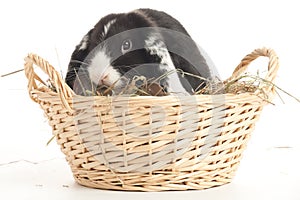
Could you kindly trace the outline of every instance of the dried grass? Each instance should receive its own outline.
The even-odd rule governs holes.
[[[203,85],[199,85],[193,95],[207,95],[226,94],[230,93],[233,94],[252,93],[257,95],[268,101],[268,96],[264,89],[268,87],[274,87],[277,94],[280,98],[283,101],[280,95],[279,91],[286,94],[300,103],[300,99],[294,96],[285,90],[273,83],[265,79],[260,77],[259,72],[255,75],[246,73],[233,80],[226,82],[222,82],[218,77],[214,77],[210,79],[206,79],[202,77],[179,70],[174,70],[167,73],[159,77],[150,79],[147,80],[144,76],[134,76],[132,80],[126,85],[118,95],[128,94],[132,96],[163,96],[170,95],[170,93],[166,92],[162,86],[160,85],[160,81],[164,78],[168,76],[172,73],[177,73],[184,77],[185,76],[192,76],[205,81],[202,84],[206,83],[205,88]],[[113,85],[109,87],[104,85],[98,87],[95,92],[87,90],[83,90],[89,95],[100,96],[111,96],[115,94],[114,87],[117,81]]]
[[[264,92],[264,88],[268,86],[274,87],[276,93],[283,103],[285,102],[278,91],[282,92],[295,100],[300,103],[300,99],[288,92],[272,82],[260,77],[259,72],[255,75],[247,73],[231,81],[227,82],[223,82],[219,79],[215,77],[209,80],[199,76],[185,72],[181,70],[173,70],[175,71],[170,71],[161,76],[157,78],[148,80],[143,76],[135,76],[131,82],[123,88],[119,95],[125,94],[133,96],[162,96],[171,95],[164,90],[159,83],[162,79],[168,76],[172,73],[177,73],[184,77],[185,76],[192,76],[200,79],[206,81],[206,87],[201,87],[204,85],[199,85],[194,94],[199,95],[203,94],[206,95],[225,94],[232,93],[230,94],[253,93],[262,94],[262,95],[266,101],[268,98],[267,94]],[[114,86],[117,81],[110,87],[104,85],[97,87],[95,91],[87,90],[83,88],[83,91],[85,91],[85,95],[98,96],[110,96],[114,95]],[[53,82],[49,78],[46,82],[47,85],[52,91],[57,92]],[[21,69],[5,74],[1,75],[0,77],[6,77],[15,74],[24,70],[25,69]],[[136,83],[138,82],[142,83],[138,88]],[[83,87],[82,83],[80,87]]]

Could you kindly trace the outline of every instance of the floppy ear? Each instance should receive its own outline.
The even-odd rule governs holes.
[[[161,31],[164,37],[165,42],[167,46],[173,62],[176,68],[178,68],[188,73],[202,77],[205,79],[201,79],[194,77],[190,76],[186,76],[190,84],[194,90],[200,86],[202,88],[206,85],[206,81],[203,80],[211,78],[211,71],[206,59],[202,54],[193,39],[189,36],[176,31],[171,31],[166,29],[162,29]]]
[[[70,63],[69,61],[68,71],[65,78],[66,83],[70,86],[69,87],[73,89],[74,83],[75,80],[79,70],[81,67],[84,61],[88,55],[90,51],[90,47],[89,49],[90,44],[90,40],[92,33],[94,29],[91,29],[83,38],[79,44],[76,47],[71,56]]]

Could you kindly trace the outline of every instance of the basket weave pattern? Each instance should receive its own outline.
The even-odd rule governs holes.
[[[108,97],[104,96],[86,97],[76,95],[65,83],[58,72],[46,61],[37,55],[29,54],[25,60],[25,73],[28,80],[28,89],[30,97],[41,106],[45,113],[58,143],[70,166],[76,181],[81,184],[89,187],[118,190],[149,191],[203,189],[225,184],[231,181],[239,164],[241,157],[251,133],[263,107],[268,102],[260,96],[259,92],[253,93],[210,95],[198,95],[182,97],[166,96],[159,97],[147,96],[126,97],[118,96]],[[233,80],[241,75],[252,61],[260,56],[269,57],[268,72],[265,79],[272,82],[276,75],[278,67],[278,59],[274,51],[270,49],[262,48],[254,51],[244,58],[227,81]],[[34,71],[34,65],[38,66],[47,74],[54,85],[56,91],[51,90]],[[271,100],[275,89],[270,85],[263,89]]]

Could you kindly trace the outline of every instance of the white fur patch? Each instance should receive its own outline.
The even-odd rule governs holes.
[[[182,85],[177,73],[176,69],[173,63],[170,55],[164,42],[160,40],[158,40],[158,35],[154,34],[153,34],[145,41],[146,45],[146,49],[148,50],[151,55],[157,55],[161,58],[161,62],[160,67],[162,70],[166,70],[171,73],[168,77],[167,81],[169,85],[169,89],[168,87],[170,93],[176,95],[189,95],[189,94],[184,88]]]
[[[110,65],[111,60],[110,59],[105,53],[104,48],[103,51],[101,51],[97,52],[91,60],[91,62],[88,68],[88,71],[91,79],[94,83],[98,84],[100,81],[105,71]]]
[[[215,65],[204,49],[203,49],[199,46],[197,45],[198,48],[201,54],[205,60],[207,64],[209,67],[210,73],[212,77],[219,77],[217,70],[217,67],[216,69]]]
[[[114,84],[115,84],[114,87],[117,87],[121,85],[119,84],[121,84],[119,80],[120,80],[121,74],[115,69],[110,65],[105,71],[103,75],[102,83],[105,85],[110,86]]]
[[[105,25],[104,26],[104,30],[102,34],[103,38],[107,33],[108,31],[112,24],[113,25],[116,21],[116,19],[114,19],[110,21]]]
[[[166,46],[163,42],[158,40],[156,35],[152,35],[154,36],[150,36],[145,42],[146,44],[146,48],[150,53],[152,55],[157,55],[162,59],[161,62],[161,63],[166,65],[171,69],[175,69],[175,66],[174,66],[169,53]]]
[[[85,50],[87,48],[87,44],[89,39],[89,36],[87,35],[85,35],[81,41],[80,43],[80,47],[79,50]]]

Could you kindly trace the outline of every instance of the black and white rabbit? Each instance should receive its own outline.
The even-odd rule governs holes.
[[[212,76],[210,67],[204,55],[191,38],[183,26],[175,19],[166,13],[150,9],[138,9],[128,13],[114,14],[108,15],[102,18],[83,38],[72,54],[65,81],[77,94],[86,95],[84,90],[91,90],[99,85],[114,86],[115,93],[120,93],[124,87],[128,84],[128,79],[132,78],[136,75],[142,75],[148,79],[158,79],[161,87],[169,94],[193,94],[195,90],[203,88],[206,84],[206,80]],[[182,72],[187,72],[184,76]],[[192,74],[196,76],[188,75]]]

